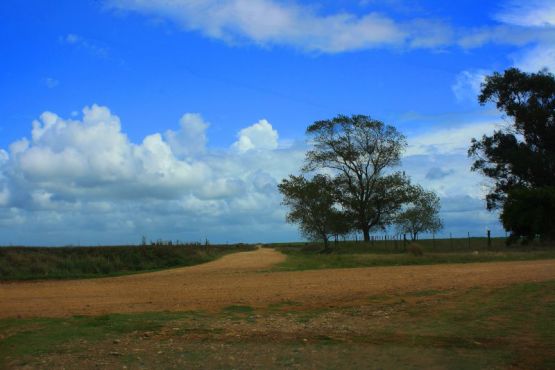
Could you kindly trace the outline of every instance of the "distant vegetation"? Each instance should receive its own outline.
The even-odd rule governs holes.
[[[190,245],[171,246],[167,245],[96,247],[4,247],[0,248],[0,280],[49,279],[59,279],[84,278],[117,275],[182,266],[189,266],[207,262],[229,253],[254,249],[254,247],[242,244],[230,246],[203,246],[196,244]]]

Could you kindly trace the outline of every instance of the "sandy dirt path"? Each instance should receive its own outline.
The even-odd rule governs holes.
[[[545,281],[555,279],[555,260],[462,264],[336,269],[290,272],[267,272],[269,267],[284,260],[286,256],[273,250],[261,248],[255,251],[232,254],[215,261],[201,265],[149,273],[118,277],[80,280],[0,283],[0,318],[13,317],[52,317],[150,311],[217,310],[230,305],[249,305],[255,307],[262,307],[287,300],[299,302],[308,307],[349,305],[364,302],[371,295],[432,289],[468,288],[478,286],[500,286],[520,282]]]

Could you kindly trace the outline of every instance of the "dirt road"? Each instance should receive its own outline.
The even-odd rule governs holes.
[[[230,305],[249,305],[255,307],[262,307],[287,300],[298,302],[309,307],[354,304],[365,301],[371,295],[432,289],[467,288],[477,286],[500,286],[520,282],[542,281],[555,279],[555,260],[489,263],[337,269],[291,272],[264,272],[272,265],[284,260],[285,256],[273,250],[261,248],[255,251],[228,255],[216,261],[196,266],[120,277],[83,280],[0,283],[0,318],[11,317],[50,317],[148,311],[217,310]]]

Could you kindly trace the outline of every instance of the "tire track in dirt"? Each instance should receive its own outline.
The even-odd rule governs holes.
[[[262,307],[287,300],[296,301],[308,307],[351,305],[365,302],[371,295],[434,289],[460,289],[482,286],[501,286],[522,282],[544,281],[555,279],[555,260],[522,261],[486,263],[335,269],[288,272],[269,272],[265,270],[285,259],[285,255],[270,249],[260,248],[255,251],[237,253],[225,256],[218,260],[201,265],[119,277],[79,280],[0,283],[0,318],[13,317],[53,317],[151,311],[217,310],[233,304],[250,305],[254,307]]]

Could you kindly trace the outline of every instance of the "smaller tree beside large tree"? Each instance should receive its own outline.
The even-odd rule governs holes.
[[[288,179],[283,179],[278,188],[284,197],[282,203],[290,208],[286,218],[287,222],[296,223],[300,226],[301,233],[310,240],[322,241],[324,244],[324,249],[329,251],[329,236],[346,233],[350,231],[349,222],[345,215],[338,207],[336,186],[330,178],[324,175],[319,174],[310,179],[300,176],[291,175]]]
[[[420,185],[412,186],[410,197],[411,201],[404,210],[400,212],[396,219],[396,223],[398,231],[403,234],[408,233],[413,241],[417,239],[419,233],[436,233],[444,227],[439,217],[440,201],[439,197],[432,191],[426,191]]]

